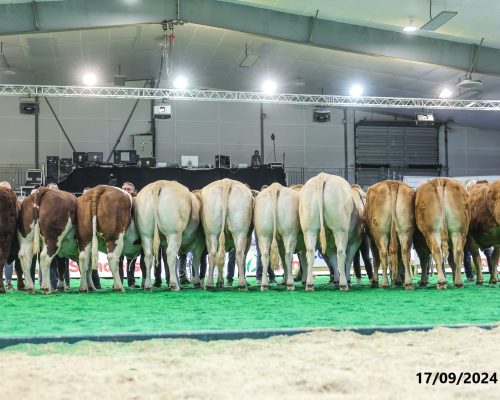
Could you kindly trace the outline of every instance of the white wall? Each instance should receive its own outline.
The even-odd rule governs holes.
[[[173,118],[169,120],[156,120],[157,132],[157,161],[180,162],[181,155],[198,155],[201,164],[213,164],[215,154],[229,154],[234,164],[249,163],[254,150],[260,148],[260,108],[258,104],[177,101],[172,103]],[[315,168],[344,168],[344,141],[343,110],[333,110],[331,121],[327,123],[316,123],[312,121],[312,107],[286,105],[264,104],[265,162],[273,161],[271,134],[276,134],[276,160],[281,161],[283,152],[286,152],[286,165],[291,166]],[[102,151],[107,158],[134,104],[134,100],[96,99],[68,99],[49,99],[54,108],[77,151]],[[458,126],[451,123],[449,134],[449,153],[450,175],[481,175],[497,173],[500,168],[500,158],[496,156],[500,149],[500,132]],[[0,97],[0,164],[34,164],[34,117],[19,114],[17,97]],[[40,162],[45,162],[47,155],[72,157],[71,149],[59,128],[45,101],[41,98],[40,109]],[[150,101],[141,100],[117,149],[132,149],[132,139],[130,135],[149,132],[150,126]],[[362,119],[375,120],[394,120],[393,116],[348,110],[347,115],[348,143],[348,158],[349,168],[354,166],[354,122]],[[442,132],[440,136],[441,161],[444,165],[444,136]]]

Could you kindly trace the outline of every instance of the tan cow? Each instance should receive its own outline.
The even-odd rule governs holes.
[[[400,252],[405,271],[405,289],[414,289],[410,267],[411,248],[415,227],[415,213],[414,208],[415,194],[412,188],[404,183],[393,180],[387,180],[373,185],[367,190],[366,209],[366,221],[371,240],[374,257],[374,268],[372,280],[372,287],[378,287],[378,265],[382,265],[382,287],[389,287],[387,271],[388,257],[390,260],[390,269],[393,283],[398,279],[398,251]]]
[[[314,280],[312,270],[318,237],[323,255],[327,252],[327,245],[332,249],[336,249],[337,260],[339,266],[345,266],[347,253],[351,220],[354,207],[352,190],[348,182],[342,177],[321,173],[306,182],[300,192],[299,212],[301,225],[304,237],[304,241],[307,252],[307,258],[308,270],[306,286],[307,291],[314,290]],[[340,268],[340,279],[339,284],[341,290],[349,290],[346,275],[346,268]]]
[[[415,212],[416,226],[422,234],[435,262],[438,273],[437,289],[447,289],[447,282],[443,272],[445,259],[450,254],[448,260],[454,272],[454,287],[462,287],[461,266],[463,262],[463,251],[467,236],[471,216],[469,204],[469,196],[461,183],[450,178],[436,178],[418,187],[416,192],[415,201]]]
[[[98,265],[98,250],[107,253],[108,264],[114,280],[113,291],[125,292],[119,274],[119,258],[123,254],[130,258],[136,257],[140,252],[140,240],[132,217],[133,201],[131,195],[121,189],[106,185],[99,185],[85,192],[77,201],[77,237],[79,249],[79,264],[81,276],[80,285],[80,292],[85,292],[95,290],[91,276],[92,269],[96,269]]]
[[[205,287],[209,289],[213,288],[213,274],[216,264],[218,268],[218,287],[223,287],[223,270],[226,249],[236,248],[236,261],[238,268],[239,290],[247,290],[245,275],[245,259],[251,242],[253,207],[254,200],[251,190],[241,182],[229,179],[223,179],[211,183],[203,188],[201,192],[202,208],[202,221],[205,234],[209,263],[209,272]]]
[[[492,256],[492,271],[489,283],[494,284],[498,283],[497,271],[497,267],[500,256],[500,180],[490,184],[486,181],[478,181],[469,191],[471,215],[468,240],[468,246],[471,252],[476,268],[477,278],[477,284],[483,284],[483,278],[479,249],[493,246],[494,250]]]
[[[261,290],[267,290],[269,287],[268,277],[267,273],[271,257],[271,268],[279,268],[280,248],[284,252],[284,256],[282,260],[285,271],[287,290],[295,290],[292,271],[292,267],[293,255],[295,251],[297,242],[297,237],[300,230],[299,213],[299,196],[298,192],[292,189],[285,187],[278,183],[274,183],[264,189],[255,197],[254,216],[254,225],[261,254],[261,259],[263,268]]]
[[[0,185],[0,293],[5,293],[5,289],[3,281],[3,274],[4,266],[12,255],[11,252],[11,248],[16,238],[17,217],[18,213],[16,197],[8,182],[2,182]]]
[[[176,269],[177,256],[182,247],[196,240],[199,236],[199,203],[195,195],[191,193],[187,187],[175,181],[160,180],[152,183],[143,188],[136,197],[135,220],[141,238],[146,267],[145,290],[152,290],[151,269],[154,259],[159,260],[159,251],[160,245],[166,248],[167,260],[170,276],[170,288],[174,291],[180,290]],[[198,255],[198,264],[200,258]]]
[[[78,252],[75,236],[75,220],[77,204],[77,200],[75,196],[65,191],[50,189],[43,187],[36,190],[24,199],[21,206],[18,225],[18,238],[20,247],[19,256],[26,282],[26,291],[35,293],[34,283],[31,278],[30,271],[33,256],[40,252],[39,258],[40,268],[42,272],[42,291],[50,294],[51,290],[49,268],[54,255],[76,259]]]

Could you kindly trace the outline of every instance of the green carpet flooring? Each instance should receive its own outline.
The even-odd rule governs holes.
[[[354,285],[349,292],[345,293],[333,288],[326,277],[316,277],[316,291],[312,293],[304,291],[298,283],[295,292],[287,292],[283,286],[271,285],[270,291],[261,293],[253,278],[248,280],[251,285],[249,292],[241,292],[236,288],[226,288],[209,292],[186,285],[181,292],[173,293],[164,288],[145,293],[142,289],[127,289],[125,294],[111,292],[111,281],[102,279],[104,289],[92,294],[79,294],[78,281],[72,280],[70,292],[47,295],[12,291],[0,296],[0,336],[140,333],[168,332],[186,330],[231,330],[321,327],[352,327],[498,323],[500,319],[500,287],[487,284],[480,286],[467,282],[463,289],[436,290],[434,275],[428,287],[409,291],[396,287],[388,289],[370,289],[366,277],[360,285]],[[490,278],[485,275],[485,282]]]

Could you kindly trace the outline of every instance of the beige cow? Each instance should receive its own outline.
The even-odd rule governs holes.
[[[240,290],[247,290],[245,275],[245,259],[251,242],[253,207],[254,200],[251,190],[243,183],[229,179],[223,179],[211,183],[202,189],[201,193],[202,209],[201,217],[205,234],[209,265],[209,271],[205,287],[209,289],[213,288],[213,274],[216,264],[218,268],[218,287],[223,287],[223,269],[226,251],[234,247],[236,251],[236,262],[238,267],[239,283]]]
[[[469,189],[471,217],[468,240],[468,244],[476,267],[477,280],[477,284],[482,284],[483,280],[479,249],[494,246],[494,250],[492,256],[492,272],[490,276],[489,284],[496,284],[498,280],[497,273],[497,266],[500,256],[500,180],[490,184],[486,181],[479,181]]]
[[[321,173],[315,177],[308,180],[300,191],[299,211],[300,221],[304,237],[304,241],[307,252],[307,262],[308,266],[306,287],[307,291],[314,290],[314,280],[312,270],[318,238],[324,255],[327,251],[327,246],[336,250],[337,261],[339,266],[346,266],[346,260],[352,214],[354,210],[353,195],[349,183],[342,177]],[[340,280],[339,284],[341,290],[348,290],[348,286],[345,267],[340,269]]]
[[[378,265],[382,265],[382,287],[389,287],[387,271],[388,257],[390,260],[390,270],[393,283],[398,280],[398,252],[400,252],[405,271],[405,289],[414,289],[410,267],[411,248],[415,227],[414,199],[415,195],[413,189],[404,183],[393,180],[387,180],[373,185],[367,190],[366,215],[366,221],[371,240],[374,257],[374,270],[372,280],[372,287],[378,287]]]
[[[160,244],[166,248],[167,259],[170,275],[170,288],[175,291],[180,290],[178,279],[175,271],[177,256],[181,248],[195,242],[199,236],[199,212],[199,200],[183,185],[174,181],[159,180],[146,186],[139,192],[136,199],[135,216],[136,225],[141,238],[146,267],[145,290],[151,290],[151,267],[154,259],[158,260]]]
[[[261,290],[266,290],[270,287],[267,273],[271,258],[271,268],[279,268],[279,263],[280,253],[284,253],[282,260],[285,271],[287,290],[295,290],[292,271],[292,263],[297,241],[297,236],[300,230],[299,213],[299,196],[298,191],[285,187],[278,183],[274,183],[263,190],[255,197],[254,216],[254,224],[260,250],[263,270],[262,279]]]
[[[468,193],[460,182],[447,178],[436,178],[418,187],[415,198],[415,212],[416,226],[422,234],[435,262],[438,274],[437,289],[447,289],[447,282],[443,272],[445,260],[450,252],[448,260],[454,272],[454,287],[462,287],[461,266],[463,262],[463,251],[467,236],[471,216]],[[421,279],[424,281],[424,271]]]

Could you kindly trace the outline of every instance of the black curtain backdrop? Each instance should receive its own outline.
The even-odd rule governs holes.
[[[148,184],[158,180],[174,180],[186,186],[191,190],[200,189],[213,181],[228,178],[248,184],[252,189],[260,190],[263,185],[269,185],[276,182],[286,185],[284,169],[280,168],[273,169],[265,166],[257,168],[234,169],[218,168],[204,170],[198,169],[191,170],[179,168],[150,168],[128,167],[95,167],[77,168],[63,181],[58,183],[60,190],[76,193],[81,193],[85,187],[93,187],[100,184],[108,184],[110,174],[114,175],[117,180],[117,186],[121,187],[124,182],[132,182],[138,191]]]

